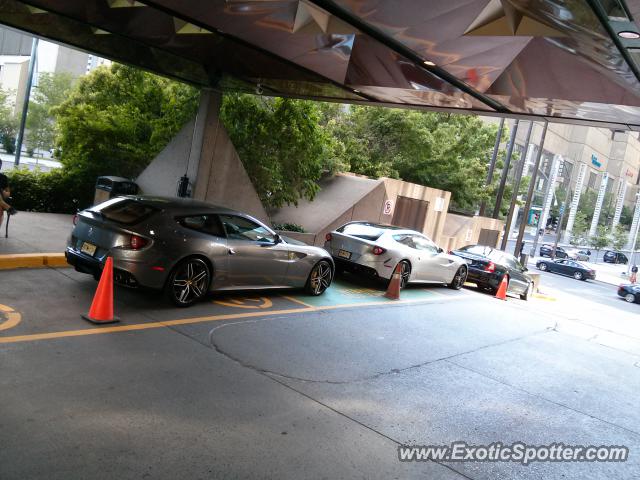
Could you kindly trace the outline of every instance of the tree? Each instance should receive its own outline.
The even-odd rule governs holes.
[[[15,150],[15,144],[18,125],[18,120],[13,113],[13,109],[9,102],[9,93],[1,89],[0,90],[0,139],[5,150],[9,154],[13,154]]]
[[[38,78],[38,86],[34,90],[32,94],[32,101],[30,101],[26,125],[28,132],[26,138],[26,143],[29,149],[34,150],[48,150],[53,148],[56,128],[55,119],[52,113],[52,109],[62,103],[66,98],[72,86],[73,78],[69,73],[41,73]]]
[[[589,227],[585,213],[581,212],[577,212],[575,218],[571,236],[570,243],[575,246],[584,245],[587,241],[587,235]]]
[[[483,199],[489,199],[489,191],[484,185],[488,161],[494,145],[497,126],[484,124],[478,117],[473,116],[362,106],[351,106],[346,112],[342,112],[337,121],[335,133],[344,148],[344,157],[342,163],[349,166],[350,171],[374,177],[385,176],[399,178],[411,182],[451,191],[453,204],[462,209],[473,209]]]
[[[608,229],[604,226],[598,226],[595,234],[589,238],[589,242],[590,246],[596,250],[596,254],[595,258],[597,259],[598,254],[599,250],[600,250],[608,245],[610,241],[609,233]]]
[[[622,225],[617,225],[613,232],[612,237],[612,246],[617,250],[621,250],[626,244],[628,239],[629,233]]]
[[[59,130],[57,145],[60,151],[60,158],[66,173],[77,177],[77,194],[81,206],[91,201],[93,185],[97,176],[110,174],[131,177],[138,175],[189,119],[193,118],[197,109],[198,93],[193,87],[144,72],[134,68],[113,63],[110,67],[100,67],[81,79],[68,94],[66,100],[51,110],[56,118]]]
[[[228,94],[224,98],[221,110],[221,118],[252,182],[264,205],[268,207],[280,207],[286,204],[296,204],[300,198],[312,199],[318,190],[318,181],[326,164],[325,159],[335,153],[326,132],[320,127],[321,113],[315,102],[277,98],[258,97],[250,95]]]

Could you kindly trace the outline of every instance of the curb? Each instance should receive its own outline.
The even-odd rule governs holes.
[[[66,260],[64,253],[33,253],[31,254],[16,254],[0,255],[0,270],[24,268],[67,267],[70,267]]]

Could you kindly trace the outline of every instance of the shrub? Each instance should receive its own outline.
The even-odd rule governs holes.
[[[305,231],[303,227],[297,224],[293,223],[274,223],[273,225],[273,229],[276,230],[288,231],[293,232],[305,233]]]
[[[15,151],[15,141],[16,141],[15,137],[8,136],[3,134],[2,139],[2,143],[3,147],[8,154],[13,154]]]
[[[6,172],[11,186],[13,201],[12,205],[18,210],[63,213],[74,213],[80,208],[85,208],[91,204],[93,199],[94,183],[81,178],[78,174],[69,173],[59,169],[55,169],[49,172],[44,172],[37,170],[31,171],[24,167]]]

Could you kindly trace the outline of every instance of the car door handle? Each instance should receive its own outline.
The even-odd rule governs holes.
[[[232,248],[228,247],[228,254],[231,255],[235,255],[236,253],[236,251]]]

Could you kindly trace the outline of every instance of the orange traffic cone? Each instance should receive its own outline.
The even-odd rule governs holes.
[[[508,284],[508,280],[507,275],[504,275],[502,279],[496,294],[495,297],[501,300],[506,300]]]
[[[400,290],[401,278],[400,280],[401,275],[400,271],[401,267],[399,263],[395,269],[388,287],[386,292],[384,296],[387,298],[394,300],[400,300]]]
[[[113,314],[113,262],[111,257],[108,257],[105,264],[96,292],[88,314],[81,317],[95,324],[117,323],[120,319]]]

